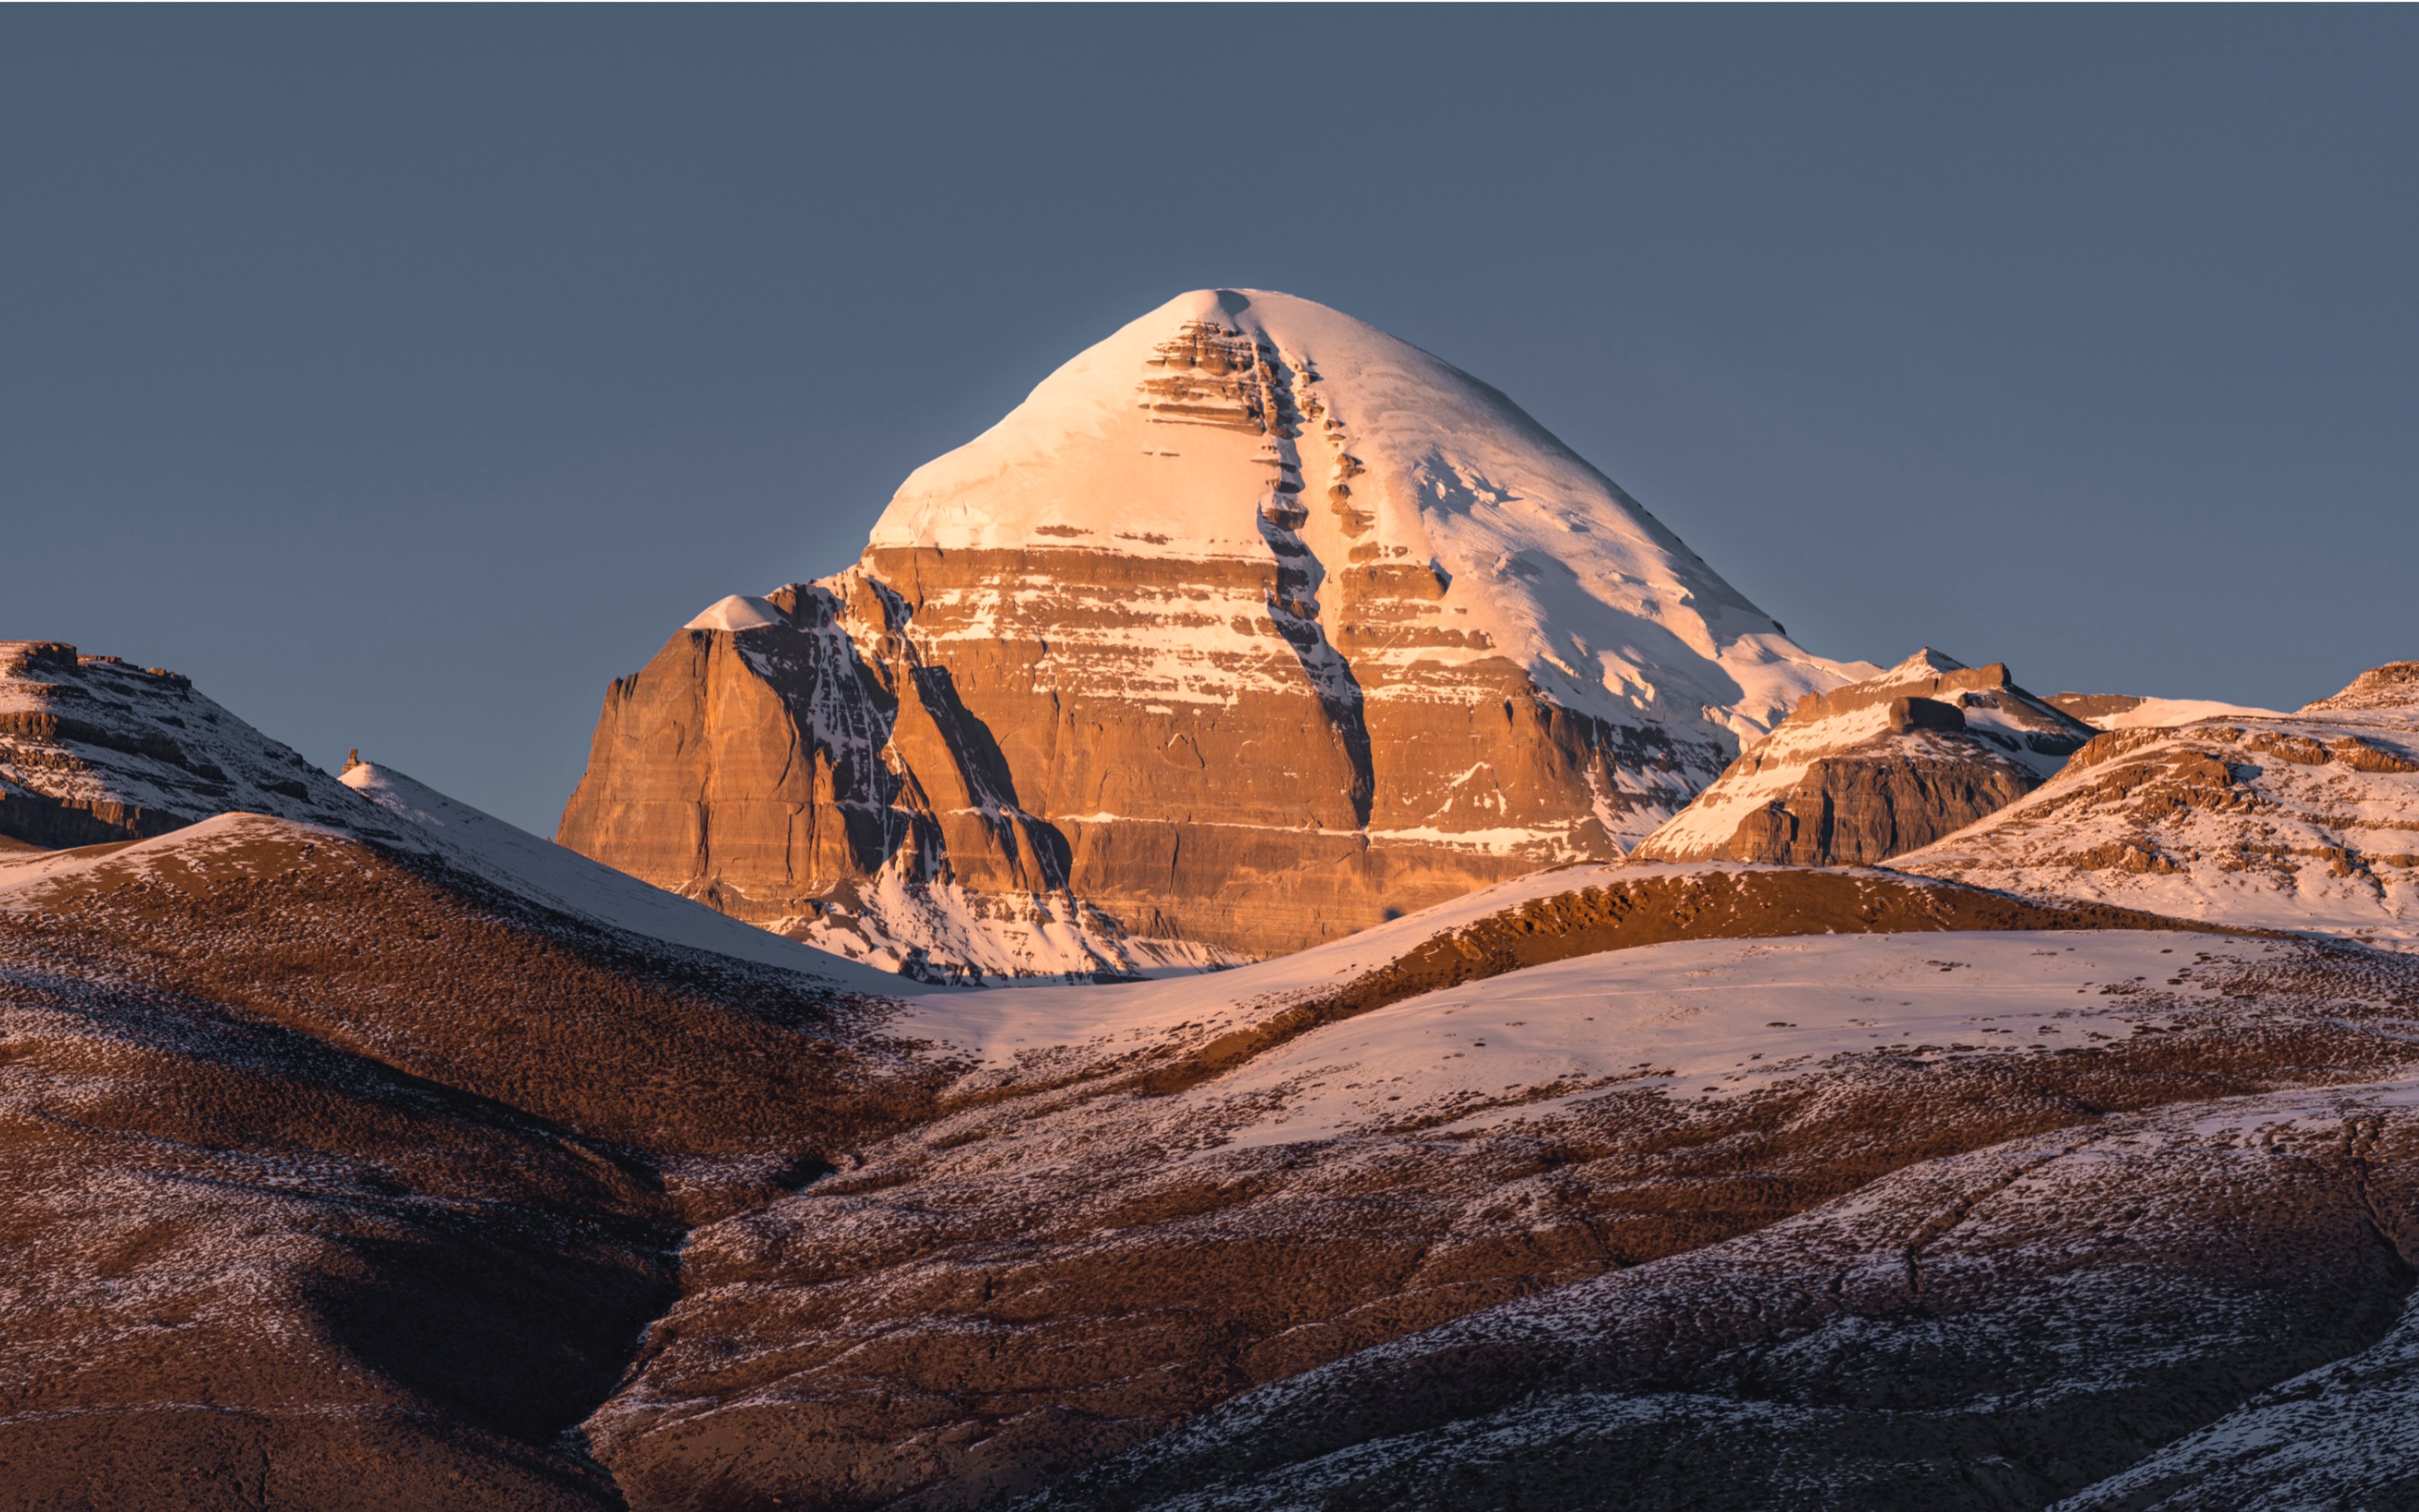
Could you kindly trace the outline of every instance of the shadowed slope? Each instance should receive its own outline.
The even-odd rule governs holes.
[[[611,1485],[563,1435],[610,1387],[673,1285],[672,1249],[687,1222],[769,1196],[926,1106],[914,1067],[867,1038],[864,1007],[808,977],[671,947],[543,909],[423,856],[262,816],[225,815],[150,841],[0,863],[0,1159],[6,1162],[6,1343],[0,1343],[1,1504],[38,1507],[615,1505]]]

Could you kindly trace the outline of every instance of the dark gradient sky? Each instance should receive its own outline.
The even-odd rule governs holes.
[[[2399,9],[1310,10],[0,9],[0,637],[52,637],[187,671],[237,712],[331,766],[350,745],[542,832],[577,780],[602,691],[708,601],[841,568],[902,476],[992,422],[1055,363],[1175,292],[1213,283],[1283,288],[1352,312],[1496,384],[1630,490],[1812,649],[1890,662],[1926,642],[1970,661],[2007,659],[2027,684],[2296,704],[2419,642],[2419,10]]]

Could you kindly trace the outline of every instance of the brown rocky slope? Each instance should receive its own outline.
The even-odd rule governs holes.
[[[1256,1393],[1025,1504],[1055,1509],[1348,1507],[1487,1508],[2104,1508],[2408,1507],[2419,1485],[2407,1415],[2418,1382],[2407,1299],[2419,1266],[2419,1085],[2407,1077],[2360,1089],[2237,1097],[2175,1110],[2115,1116],[1900,1170],[1848,1197],[1739,1238],[1509,1303]]]
[[[672,1294],[683,1229],[820,1170],[826,1155],[924,1108],[917,1077],[855,1028],[863,1012],[809,978],[662,945],[539,909],[430,861],[285,819],[230,814],[145,842],[20,859],[0,869],[0,1221],[7,1259],[0,1272],[0,1506],[140,1508],[619,1505],[609,1479],[564,1435],[614,1384],[635,1336]]]
[[[2408,1074],[2401,1032],[2419,992],[2408,962],[2303,945],[2107,926],[2158,920],[2056,912],[1970,891],[1924,892],[1871,872],[1617,868],[1444,925],[1406,920],[1381,963],[1328,951],[1200,982],[1089,990],[1102,1027],[1090,1048],[1001,1050],[941,1098],[935,1120],[875,1146],[806,1191],[699,1231],[686,1249],[682,1293],[625,1383],[589,1423],[592,1443],[637,1505],[971,1508],[1036,1489],[1233,1397],[1452,1320],[1732,1241],[1921,1163],[2066,1129],[2068,1143],[2124,1138],[2120,1111]],[[2308,1335],[2264,1368],[2213,1339],[2204,1382],[2149,1382],[2148,1425],[2041,1486],[2083,1484],[2300,1367],[2372,1341],[2407,1279],[2338,1291],[2333,1271],[2275,1321]],[[2152,1285],[2122,1293],[2172,1353],[2192,1310]],[[1595,1476],[1625,1474],[1617,1443],[1548,1505],[1590,1505]],[[1191,1459],[1155,1486],[1181,1504],[1225,1472]],[[1721,1022],[1705,1034],[1672,1000],[1698,991]],[[1417,1474],[1384,1490],[1417,1501],[1436,1488]],[[1960,1379],[1970,1398],[1995,1379],[1979,1360]],[[2078,1203],[2066,1241],[2096,1220]],[[1502,1504],[1500,1480],[1466,1504]],[[2343,1263],[2368,1264],[2353,1231]],[[2257,1268],[2223,1282],[2258,1290]]]
[[[788,973],[658,946],[530,905],[442,864],[278,819],[228,815],[143,844],[22,860],[0,871],[0,1093],[11,1174],[0,1456],[39,1473],[11,1483],[15,1504],[141,1506],[975,1506],[1040,1489],[1235,1397],[1456,1319],[1739,1242],[1922,1163],[2053,1133],[2121,1142],[2120,1111],[2404,1075],[2419,982],[2397,958],[2275,939],[2180,932],[2110,908],[2062,909],[1870,871],[1633,866],[1564,869],[1284,962],[1167,983],[937,994],[878,1010]],[[2303,1362],[2367,1346],[2393,1284],[2361,1281],[2355,1244],[2256,1317],[2273,1369],[2209,1346],[2206,1372],[2141,1385],[2136,1437],[2079,1463],[2117,1466],[2214,1417]],[[2323,1184],[2310,1199],[2274,1187],[2285,1225],[2332,1224]],[[2145,1338],[2172,1355],[2194,1342],[2144,1313]],[[2198,1244],[2240,1225],[2229,1208],[2195,1218]],[[1938,1370],[1981,1391],[1990,1368],[1953,1361]]]
[[[675,899],[366,766],[331,779],[173,677],[36,642],[0,664],[11,788],[2,802],[41,838],[108,837],[77,849],[20,845],[0,860],[0,1506],[36,1507],[608,1507],[623,1499],[570,1433],[622,1374],[634,1338],[675,1291],[675,1248],[686,1227],[763,1199],[825,1168],[830,1154],[926,1110],[936,1072],[869,1029],[879,1011],[843,987],[899,984]]]

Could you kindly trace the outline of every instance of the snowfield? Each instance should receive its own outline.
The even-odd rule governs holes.
[[[2134,1035],[2141,1018],[2099,988],[2168,982],[2178,970],[2250,960],[2276,947],[2196,935],[2122,931],[1856,936],[1678,942],[1580,957],[1415,998],[1303,1035],[1186,1097],[1258,1110],[1233,1138],[1253,1145],[1356,1136],[1468,1106],[1480,1109],[1436,1126],[1444,1135],[1492,1127],[1612,1087],[1660,1088],[1681,1096],[1742,1096],[1839,1058],[1885,1050],[1926,1061],[1956,1055],[2039,1055]]]

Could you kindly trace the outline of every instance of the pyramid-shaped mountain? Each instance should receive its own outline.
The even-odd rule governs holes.
[[[1615,857],[1684,804],[1797,701],[1876,670],[1811,657],[1634,500],[1498,391],[1416,348],[1328,308],[1286,295],[1216,289],[1185,295],[1134,321],[1054,373],[996,426],[907,478],[850,572],[715,605],[609,695],[587,771],[559,831],[563,844],[746,918],[897,967],[998,973],[1123,970],[1293,950],[1544,863]]]

